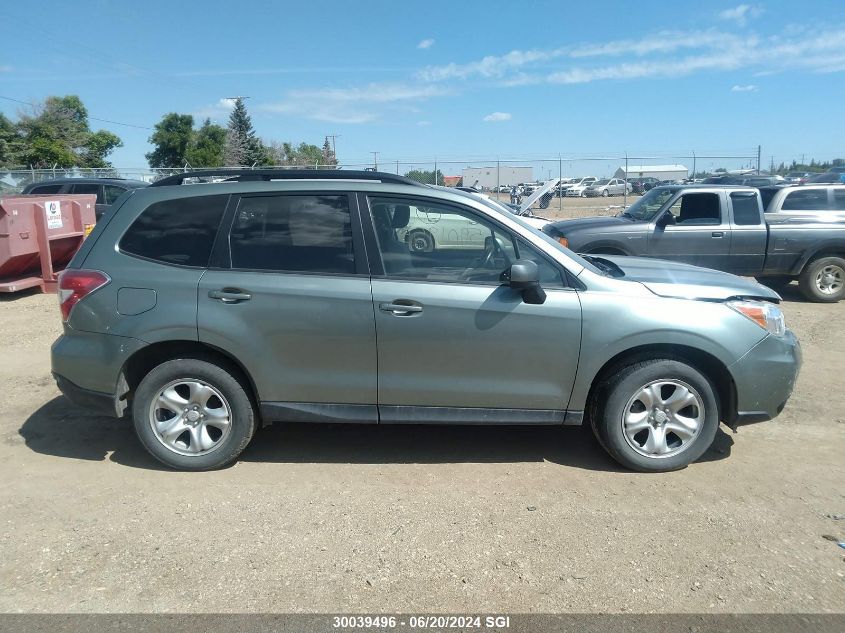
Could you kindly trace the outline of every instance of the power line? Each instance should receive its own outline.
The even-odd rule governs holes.
[[[91,116],[87,116],[89,120],[95,121],[139,129],[152,130],[153,128],[114,121]],[[38,107],[36,104],[0,95],[0,99],[11,101],[17,103],[34,107]]]

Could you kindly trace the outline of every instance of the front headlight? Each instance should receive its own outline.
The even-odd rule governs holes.
[[[748,300],[737,300],[726,303],[728,306],[756,323],[761,327],[772,334],[778,336],[783,335],[786,331],[784,315],[781,310],[777,305],[767,302]]]

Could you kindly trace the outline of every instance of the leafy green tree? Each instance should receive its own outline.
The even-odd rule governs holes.
[[[212,123],[208,117],[194,134],[186,153],[187,162],[193,167],[219,167],[224,165],[224,153],[226,141],[226,129],[219,125]]]
[[[20,145],[15,124],[0,112],[0,167],[7,168],[18,165],[16,157],[16,154],[19,149]]]
[[[235,104],[230,116],[227,130],[224,160],[226,166],[240,166],[265,165],[271,163],[270,154],[259,138],[255,134],[252,122],[244,103],[244,99],[239,97],[235,100]]]
[[[148,141],[156,147],[145,155],[150,166],[154,168],[180,167],[184,165],[187,159],[187,152],[193,138],[193,117],[188,114],[179,114],[174,112],[164,115],[159,123],[155,125],[154,131]]]
[[[406,177],[421,183],[428,184],[441,184],[444,182],[443,175],[439,169],[436,172],[431,170],[412,170],[404,174]]]
[[[103,130],[92,132],[89,126],[87,109],[77,95],[69,95],[64,97],[52,96],[47,98],[42,106],[35,109],[33,113],[22,115],[15,126],[15,137],[10,150],[7,140],[7,149],[16,163],[37,168],[47,168],[56,165],[60,167],[107,167],[111,165],[105,159],[114,149],[122,145],[120,138],[113,133]]]

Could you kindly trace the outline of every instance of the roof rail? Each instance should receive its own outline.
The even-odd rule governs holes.
[[[219,177],[229,181],[260,181],[283,180],[364,180],[415,185],[420,186],[418,182],[402,176],[376,171],[360,171],[332,169],[216,169],[200,170],[176,174],[153,182],[150,186],[155,187],[181,185],[186,179]]]

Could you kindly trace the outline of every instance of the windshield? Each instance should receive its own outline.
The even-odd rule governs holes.
[[[609,179],[602,179],[592,184],[599,186],[602,186],[610,183]]]
[[[629,216],[639,220],[649,221],[674,194],[675,190],[671,188],[661,187],[651,189],[638,200],[624,211],[623,215]]]

